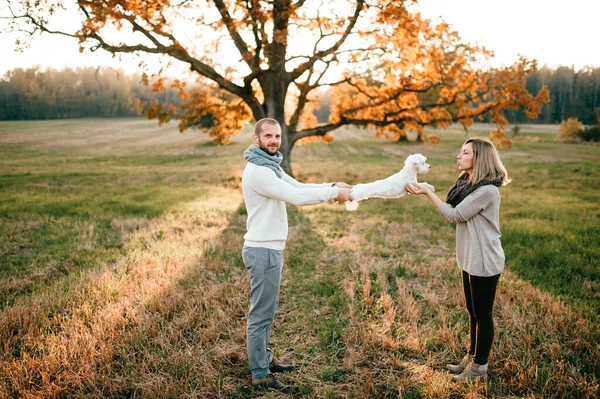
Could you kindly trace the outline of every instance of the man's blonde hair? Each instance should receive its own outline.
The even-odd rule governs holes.
[[[498,178],[502,179],[502,185],[506,185],[511,182],[506,169],[503,164],[495,147],[490,141],[478,138],[474,138],[466,141],[463,145],[471,143],[473,147],[473,171],[470,178],[472,186],[484,180],[494,180]]]
[[[280,125],[278,121],[274,119],[270,118],[263,118],[256,122],[254,130],[254,135],[259,136],[262,131],[262,126],[266,124],[269,125],[276,125],[280,127]]]

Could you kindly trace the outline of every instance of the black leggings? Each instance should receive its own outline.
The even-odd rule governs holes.
[[[470,347],[469,354],[474,355],[474,362],[480,365],[487,364],[490,351],[494,335],[494,327],[492,311],[498,282],[500,274],[489,277],[483,277],[471,275],[462,270],[463,285],[467,308],[470,316]]]

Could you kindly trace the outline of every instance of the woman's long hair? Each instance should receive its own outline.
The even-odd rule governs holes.
[[[474,138],[472,139],[468,139],[463,145],[470,143],[472,144],[474,153],[473,160],[473,171],[470,177],[471,183],[473,186],[484,180],[493,180],[500,178],[503,186],[511,182],[506,169],[503,164],[495,147],[490,141],[478,138]]]

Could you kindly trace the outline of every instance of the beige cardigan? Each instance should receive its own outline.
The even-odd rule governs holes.
[[[500,198],[498,187],[491,185],[486,185],[478,188],[466,197],[458,206],[454,207],[445,203],[438,208],[438,212],[447,220],[452,223],[456,223],[456,249],[457,261],[460,268],[470,274],[477,276],[494,276],[501,273],[504,269],[505,257],[500,238],[501,237],[499,216]]]

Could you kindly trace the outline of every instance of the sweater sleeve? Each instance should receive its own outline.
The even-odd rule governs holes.
[[[282,178],[282,180],[294,187],[299,188],[321,188],[332,187],[333,183],[334,182],[328,183],[315,184],[307,183],[303,183],[299,182],[295,179],[284,172]]]
[[[296,187],[285,181],[277,177],[274,172],[266,169],[265,173],[256,173],[256,171],[251,174],[252,186],[257,193],[263,196],[279,200],[298,206],[307,205],[311,205],[327,201],[338,197],[338,189],[335,187],[312,188],[308,187]]]
[[[449,223],[457,223],[466,222],[487,208],[493,199],[489,190],[485,186],[476,190],[465,198],[458,206],[454,207],[446,203],[439,206],[438,211]]]

